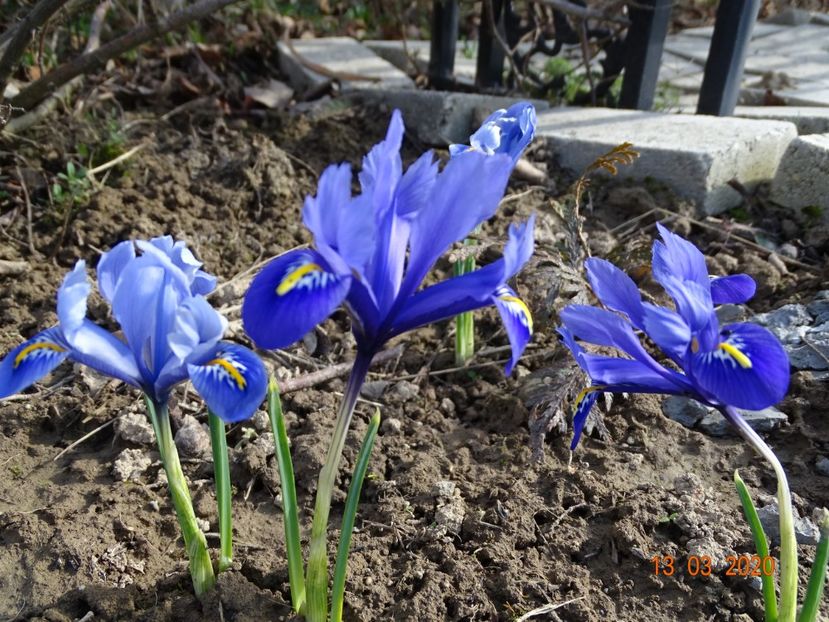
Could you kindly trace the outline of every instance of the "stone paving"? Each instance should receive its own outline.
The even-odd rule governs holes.
[[[742,83],[741,102],[732,118],[693,115],[710,42],[712,27],[690,29],[668,37],[659,78],[663,92],[668,88],[680,94],[674,102],[658,102],[664,111],[659,113],[593,108],[552,108],[539,101],[539,137],[547,141],[563,166],[578,173],[597,156],[622,142],[632,142],[643,156],[625,172],[635,178],[651,177],[672,186],[680,195],[695,202],[701,213],[717,213],[739,204],[742,198],[727,183],[734,178],[750,188],[761,182],[771,182],[773,200],[793,209],[815,206],[823,208],[824,220],[829,220],[829,16],[792,10],[771,22],[755,23]],[[395,41],[358,41],[340,37],[294,41],[293,46],[305,61],[298,60],[285,43],[280,43],[280,64],[296,88],[314,88],[332,78],[309,69],[309,65],[323,66],[328,72],[367,75],[375,81],[339,80],[342,89],[402,110],[421,142],[440,146],[464,140],[487,111],[510,104],[511,99],[478,95],[418,90],[410,75],[427,70],[429,41]],[[475,51],[459,41],[456,52],[455,73],[460,82],[474,83]],[[563,53],[577,66],[581,55],[576,45]],[[789,105],[763,105],[770,99]]]

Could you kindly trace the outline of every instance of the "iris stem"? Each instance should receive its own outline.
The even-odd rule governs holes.
[[[465,365],[468,360],[473,356],[475,343],[474,320],[473,311],[462,313],[456,316],[455,321],[456,325],[455,336],[455,359],[456,365],[460,366]],[[475,258],[470,256],[455,262],[453,268],[453,272],[455,276],[459,276],[470,273],[475,270],[476,264]],[[468,239],[463,244],[468,245],[474,243]]]
[[[297,495],[289,442],[277,384],[272,378],[269,385],[268,402],[268,413],[275,441],[275,449],[279,471],[282,496],[283,520],[292,604],[295,612],[299,613],[305,601],[306,591],[299,528]]]
[[[734,480],[746,518],[751,530],[758,556],[762,559],[769,557],[769,550],[768,541],[748,489],[736,469],[734,475]],[[762,573],[761,579],[764,602],[765,622],[777,622],[778,618],[777,600],[773,574]]]
[[[196,596],[201,596],[215,586],[215,575],[207,548],[206,539],[197,522],[190,495],[173,438],[167,404],[159,404],[146,397],[147,406],[156,435],[160,454],[167,477],[171,500],[177,515],[189,560],[189,568]]]
[[[750,445],[771,464],[777,479],[777,495],[779,515],[780,547],[780,587],[779,622],[795,622],[797,607],[797,585],[798,573],[797,546],[795,537],[792,500],[786,474],[779,460],[772,450],[733,407],[725,406],[721,408],[724,415]]]
[[[319,476],[312,527],[306,577],[307,598],[306,609],[306,619],[310,622],[327,622],[328,604],[328,582],[327,529],[332,495],[340,460],[356,402],[370,364],[373,353],[359,352],[354,363],[338,413],[333,436],[327,453],[325,462]]]
[[[342,616],[347,567],[351,541],[362,487],[371,453],[380,423],[380,414],[377,410],[371,419],[358,455],[354,472],[347,496],[333,577],[331,622],[341,622]]]
[[[218,564],[218,571],[221,572],[228,569],[232,563],[232,489],[230,479],[227,442],[224,423],[214,412],[208,411],[208,417],[211,436],[211,444],[214,468],[214,477],[218,507],[220,543],[220,556]]]

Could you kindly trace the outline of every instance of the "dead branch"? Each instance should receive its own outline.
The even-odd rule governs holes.
[[[281,394],[300,390],[312,387],[327,381],[347,374],[353,366],[353,362],[346,362],[324,368],[316,372],[305,374],[296,378],[280,381],[279,386]],[[393,360],[401,356],[403,352],[403,345],[399,345],[395,347],[381,352],[374,356],[371,364],[372,366]]]
[[[22,116],[9,120],[5,130],[12,133],[22,132],[50,114],[57,106],[59,102],[67,98],[75,87],[79,84],[82,78],[78,76],[67,83],[51,95],[30,112]],[[104,21],[111,4],[111,0],[105,0],[94,11],[90,25],[90,33],[83,53],[95,51],[100,45],[100,36]]]
[[[47,97],[50,92],[77,77],[103,67],[111,59],[166,33],[179,29],[191,22],[205,17],[239,0],[201,0],[160,20],[140,26],[93,51],[82,55],[62,65],[43,77],[31,83],[12,100],[13,105],[24,108],[31,108]]]
[[[21,20],[9,42],[3,55],[0,59],[0,98],[4,91],[7,82],[32,38],[32,32],[46,23],[50,17],[58,11],[68,0],[40,0],[25,17]]]

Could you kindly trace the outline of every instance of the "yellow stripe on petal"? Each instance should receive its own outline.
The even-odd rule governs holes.
[[[533,330],[533,321],[531,313],[526,304],[518,297],[510,295],[503,295],[498,297],[498,299],[508,304],[516,305],[521,315],[525,316],[527,328],[531,334]]]
[[[295,288],[302,278],[308,274],[314,272],[323,272],[322,267],[313,262],[308,262],[300,266],[285,276],[276,289],[276,293],[281,296],[286,294]]]
[[[31,353],[41,350],[46,349],[61,353],[67,351],[62,347],[50,342],[35,342],[22,349],[16,356],[14,360],[14,368],[17,368]]]
[[[240,390],[244,390],[247,384],[247,381],[233,364],[226,360],[221,358],[217,358],[208,362],[206,365],[217,365],[223,368],[235,382]]]
[[[596,385],[592,386],[589,386],[582,389],[576,398],[574,403],[575,405],[575,410],[578,410],[579,406],[588,395],[595,392],[602,391],[606,388],[606,385]]]
[[[718,349],[723,351],[737,362],[743,369],[751,369],[753,365],[749,357],[742,352],[735,346],[727,342],[718,343]]]

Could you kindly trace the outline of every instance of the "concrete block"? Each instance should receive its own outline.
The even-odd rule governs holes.
[[[776,202],[789,208],[798,209],[814,206],[822,208],[824,221],[829,223],[829,134],[799,136],[792,142],[786,152],[772,184],[771,198]]]
[[[755,119],[764,119],[786,121],[793,123],[800,135],[819,134],[829,133],[829,107],[809,106],[737,106],[734,113],[736,117]]]
[[[402,71],[350,37],[330,37],[302,40],[293,40],[292,44],[297,53],[304,59],[310,63],[321,66],[330,71],[342,74],[354,74],[377,80],[340,80],[342,91],[349,91],[371,89],[404,88],[414,88],[414,82]],[[292,86],[299,89],[306,89],[321,85],[332,78],[314,71],[301,62],[292,52],[287,44],[280,40],[278,47],[280,69],[289,76]]]
[[[453,143],[467,143],[470,135],[491,112],[500,108],[507,108],[521,99],[477,94],[415,90],[411,91],[405,90],[392,91],[382,90],[373,90],[356,94],[353,96],[363,101],[384,104],[391,108],[398,108],[402,111],[408,132],[412,133],[419,141],[427,145],[444,146]],[[539,113],[549,108],[549,103],[539,100],[531,100]]]
[[[621,169],[620,175],[641,178],[651,177],[672,186],[678,194],[696,203],[701,212],[708,214],[717,213],[738,205],[743,199],[728,183],[733,178],[750,188],[759,182],[773,179],[784,152],[797,133],[794,124],[778,121],[763,121],[695,115],[683,115],[600,108],[557,108],[538,114],[538,136],[547,140],[563,166],[579,174],[598,157],[623,142],[631,142],[640,155],[634,164]]]

